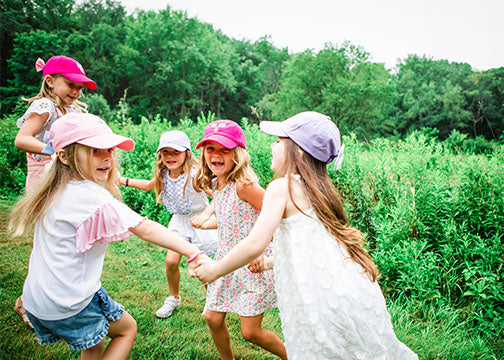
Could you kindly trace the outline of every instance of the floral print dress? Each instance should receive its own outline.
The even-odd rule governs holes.
[[[273,271],[269,270],[261,273],[252,273],[245,266],[223,277],[208,285],[205,308],[217,312],[234,312],[241,316],[254,316],[263,313],[267,310],[276,306],[277,298],[274,288]],[[260,212],[247,202],[240,199],[236,191],[236,183],[231,183],[219,191],[215,189],[213,193],[213,200],[218,223],[218,233],[219,243],[215,260],[220,260],[240,241],[248,235]],[[265,256],[272,256],[271,243],[265,251]]]

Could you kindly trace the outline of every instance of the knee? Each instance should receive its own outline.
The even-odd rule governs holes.
[[[248,342],[255,343],[257,343],[259,337],[259,333],[258,329],[242,327],[241,330],[243,338]]]
[[[166,266],[166,270],[170,272],[175,272],[179,271],[179,268],[180,260],[169,256],[167,256],[165,262]]]
[[[205,314],[205,319],[209,328],[214,329],[216,329],[222,326],[223,322],[218,318],[212,315],[215,315],[210,312],[211,311],[206,311]]]
[[[125,330],[124,335],[131,339],[133,342],[136,338],[137,334],[137,323],[135,319],[131,317],[131,319],[128,324],[127,328]]]

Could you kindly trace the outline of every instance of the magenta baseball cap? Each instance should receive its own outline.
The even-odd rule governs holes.
[[[73,112],[65,115],[56,120],[51,127],[50,132],[50,143],[55,152],[71,144],[76,143],[99,149],[106,149],[116,147],[128,151],[133,150],[135,144],[132,139],[113,133],[110,127],[99,117],[88,113],[77,113]]]
[[[43,71],[43,78],[47,75],[56,74],[60,74],[70,80],[75,82],[79,82],[84,84],[84,86],[91,90],[95,90],[97,87],[96,83],[85,75],[85,71],[81,64],[77,61],[71,58],[62,55],[58,56],[52,56],[45,64],[42,59],[38,58],[36,62],[36,71]]]
[[[202,146],[205,142],[212,141],[216,142],[228,149],[232,149],[239,145],[244,148],[246,148],[245,136],[242,129],[236,122],[229,120],[218,120],[214,121],[207,125],[204,131],[204,135],[203,139],[197,144],[196,149]]]
[[[341,142],[339,129],[334,123],[329,116],[313,111],[309,111],[299,113],[281,122],[275,121],[260,121],[260,129],[264,132],[268,134],[280,137],[288,137],[314,158],[325,163],[330,163],[339,155],[341,147]]]

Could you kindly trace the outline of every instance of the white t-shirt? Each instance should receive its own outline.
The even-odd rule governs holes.
[[[44,217],[35,224],[33,248],[29,264],[29,270],[23,289],[23,306],[31,313],[42,320],[58,320],[70,317],[78,313],[88,305],[101,285],[100,281],[105,253],[108,242],[123,240],[133,234],[127,230],[141,223],[144,218],[117,200],[105,189],[96,183],[86,180],[75,182],[69,182]]]

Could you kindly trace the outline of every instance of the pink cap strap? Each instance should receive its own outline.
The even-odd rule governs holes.
[[[36,61],[35,67],[38,73],[39,72],[43,70],[45,66],[45,61],[40,58],[39,57]]]

